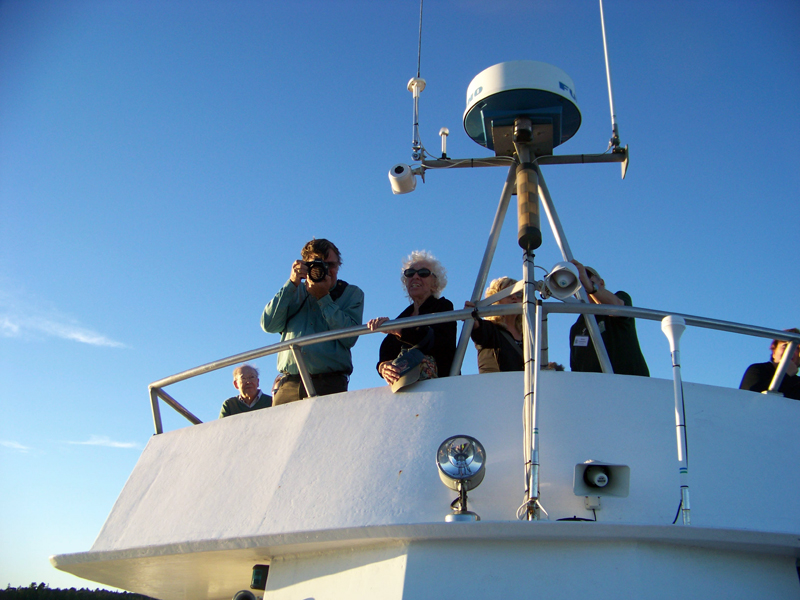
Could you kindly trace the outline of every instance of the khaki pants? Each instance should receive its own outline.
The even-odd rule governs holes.
[[[284,377],[278,389],[275,393],[273,399],[273,406],[284,404],[300,400],[309,397],[299,376],[293,376],[289,375]],[[348,376],[341,373],[313,375],[312,380],[318,396],[327,395],[347,391],[349,379]]]

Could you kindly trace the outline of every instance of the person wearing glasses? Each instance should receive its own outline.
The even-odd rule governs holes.
[[[747,369],[740,384],[740,389],[761,392],[767,391],[777,368],[789,344],[787,341],[775,339],[770,345],[771,357],[769,362],[750,365]],[[800,363],[800,345],[798,345],[788,362],[784,377],[778,391],[787,398],[800,400],[800,378],[797,374]],[[783,330],[794,333],[800,333],[799,328]]]
[[[231,397],[223,402],[219,416],[221,418],[270,407],[272,406],[272,397],[262,392],[259,388],[259,372],[255,367],[245,364],[235,368],[233,372],[233,385],[239,392],[238,396]]]
[[[364,297],[362,289],[337,278],[342,262],[341,253],[333,243],[325,239],[312,239],[301,250],[302,259],[293,262],[289,279],[266,306],[261,319],[262,328],[269,333],[280,333],[282,341],[362,324]],[[351,351],[358,338],[352,337],[305,346],[301,351],[318,396],[347,391],[349,379],[353,369]],[[303,399],[308,395],[301,380],[298,367],[290,350],[278,353],[277,368],[283,375],[272,400],[274,406]]]
[[[383,341],[380,347],[377,371],[392,386],[400,377],[401,371],[393,362],[401,353],[404,348],[418,348],[426,357],[423,367],[424,373],[421,379],[435,377],[445,377],[449,376],[456,348],[457,323],[453,321],[429,326],[412,327],[390,332]],[[416,316],[453,310],[453,303],[440,295],[447,283],[446,270],[434,256],[426,251],[413,251],[404,262],[401,271],[401,281],[411,303],[397,318]],[[389,320],[387,316],[369,320],[368,325],[372,331]]]
[[[640,348],[634,318],[618,316],[603,316],[597,315],[596,320],[614,373],[650,377],[649,369]],[[572,371],[587,372],[602,372],[584,317],[581,314],[570,330],[570,366]],[[573,259],[572,263],[578,268],[581,283],[588,295],[590,302],[597,304],[605,304],[621,306],[632,306],[631,298],[624,290],[613,293],[606,289],[605,283],[596,270]]]

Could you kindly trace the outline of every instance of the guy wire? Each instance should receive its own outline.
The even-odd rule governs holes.
[[[421,50],[422,30],[422,18],[423,4],[423,0],[420,0],[420,8],[419,31],[418,54],[418,61],[417,78],[420,78]]]

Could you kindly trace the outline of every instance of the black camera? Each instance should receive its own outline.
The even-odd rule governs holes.
[[[329,273],[327,264],[324,260],[316,259],[304,263],[308,270],[308,278],[315,283],[323,282]]]

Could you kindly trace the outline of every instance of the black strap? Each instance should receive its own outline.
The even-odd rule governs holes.
[[[524,353],[519,343],[507,330],[503,328],[499,328],[501,334],[506,336],[512,343],[512,345],[519,354],[524,357]]]
[[[329,294],[330,294],[332,301],[336,302],[342,295],[344,291],[349,284],[345,281],[341,280],[338,280],[336,285],[333,290],[330,290]]]

